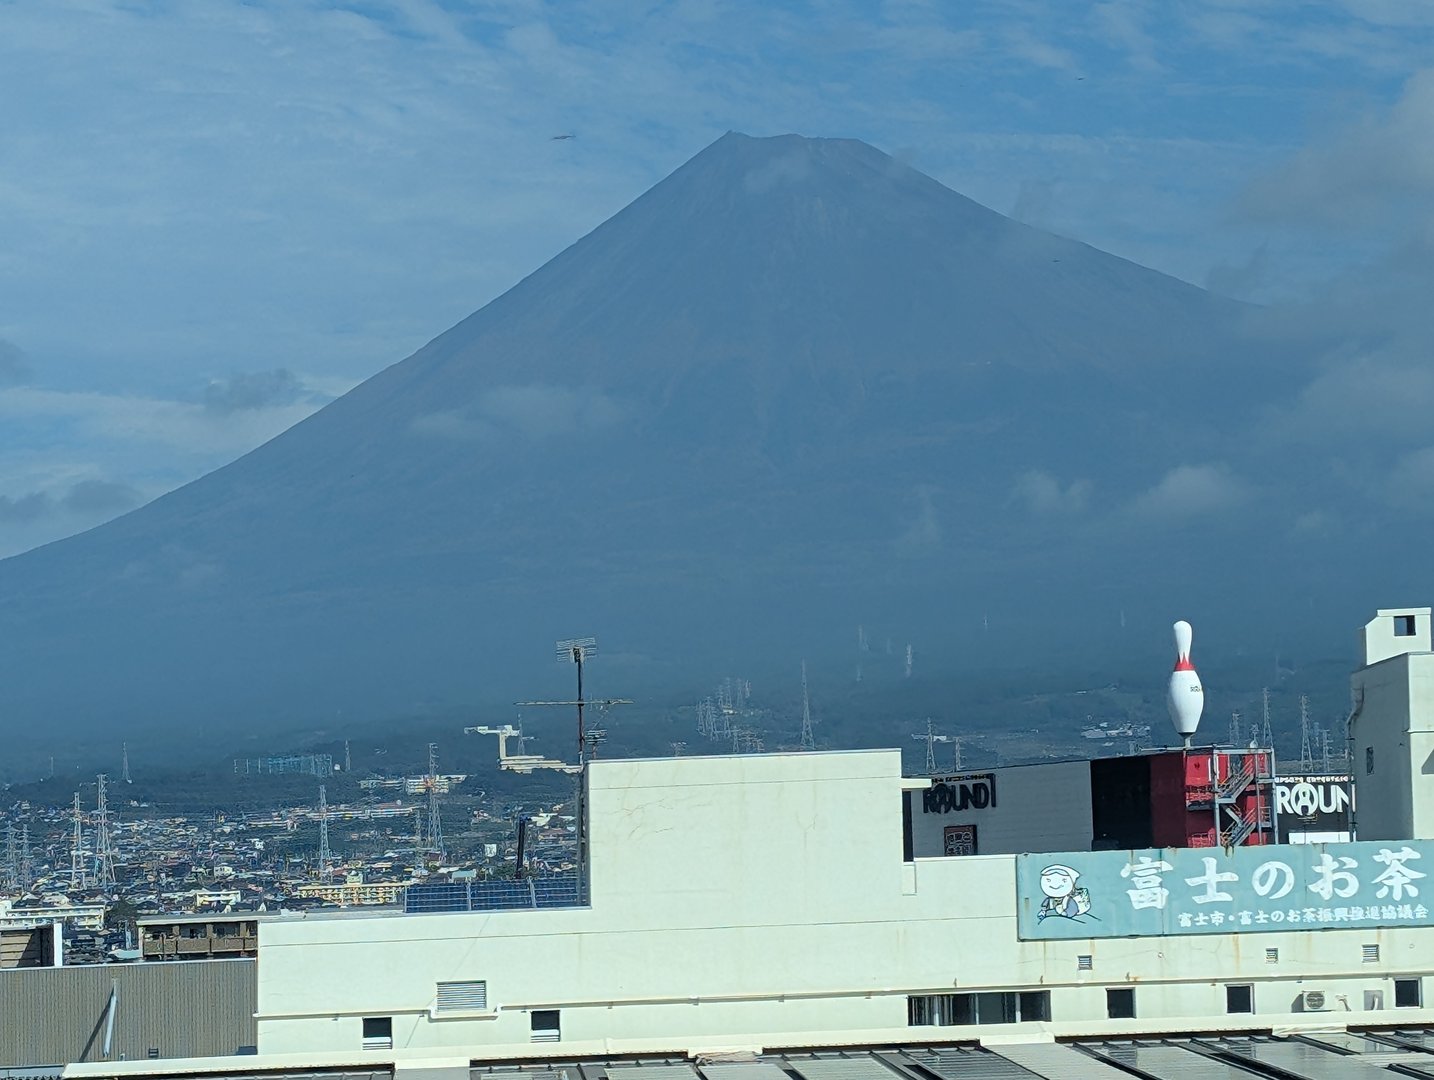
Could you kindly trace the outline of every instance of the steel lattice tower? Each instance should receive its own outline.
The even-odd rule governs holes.
[[[121,778],[123,783],[128,784],[132,783],[126,742],[122,744],[122,774]]]
[[[70,884],[72,889],[81,891],[87,884],[87,876],[85,870],[83,855],[84,844],[83,837],[83,816],[81,808],[80,794],[76,791],[73,802],[72,845],[71,852]]]
[[[23,891],[28,891],[33,883],[33,865],[28,828],[28,824],[23,824],[21,831],[21,835],[18,874],[18,885]]]
[[[1312,743],[1312,735],[1308,709],[1308,699],[1307,695],[1301,695],[1299,700],[1300,708],[1301,748],[1301,767],[1307,773],[1314,772],[1314,761]]]
[[[1241,724],[1242,714],[1238,711],[1232,711],[1230,719],[1229,734],[1229,742],[1232,747],[1238,747],[1241,742]]]
[[[107,774],[99,774],[97,778],[97,806],[95,824],[95,884],[104,889],[112,889],[116,883],[112,844],[109,829],[106,789]]]
[[[328,824],[328,810],[326,798],[326,789],[324,785],[319,786],[319,853],[318,857],[320,882],[326,884],[332,881],[332,857],[330,847]]]
[[[1268,688],[1264,688],[1262,692],[1262,724],[1260,732],[1261,747],[1273,749],[1273,740],[1270,719],[1270,692]]]
[[[436,854],[441,862],[446,858],[438,793],[437,754],[437,743],[430,743],[428,747],[429,753],[427,782],[428,794],[428,825],[426,843],[427,848]]]
[[[802,697],[803,705],[801,739],[801,749],[806,750],[811,750],[815,748],[805,660],[801,663],[802,681]]]
[[[4,869],[4,884],[7,889],[13,890],[19,888],[19,866],[15,824],[9,823],[6,829],[6,853]]]

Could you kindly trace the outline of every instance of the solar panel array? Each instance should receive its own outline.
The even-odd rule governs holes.
[[[416,914],[564,908],[583,906],[586,901],[581,874],[571,873],[537,876],[516,880],[494,880],[429,884],[408,886],[404,894],[404,909],[406,913]]]

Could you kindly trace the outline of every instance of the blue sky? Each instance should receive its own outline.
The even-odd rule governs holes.
[[[1368,321],[1373,332],[1429,341],[1428,285],[1434,247],[1434,5],[1404,0],[1183,0],[732,3],[717,1],[457,4],[419,0],[361,3],[148,3],[141,0],[0,0],[0,556],[88,527],[218,466],[264,441],[486,303],[729,129],[864,138],[993,208],[1229,294]],[[1406,352],[1379,385],[1406,404],[1415,366]],[[1348,393],[1315,381],[1304,397],[1336,417]],[[1434,448],[1400,464],[1434,492]]]

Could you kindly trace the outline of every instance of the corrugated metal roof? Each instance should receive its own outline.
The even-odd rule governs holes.
[[[41,1066],[80,1061],[103,1061],[104,1026],[113,989],[116,993],[115,1029],[109,1060],[145,1060],[153,1050],[160,1058],[225,1056],[256,1044],[256,961],[246,959],[14,969],[0,971],[0,1067]]]
[[[904,1051],[902,1056],[949,1080],[1033,1080],[1034,1074],[1011,1061],[983,1048],[948,1047]]]
[[[746,1062],[722,1062],[699,1065],[699,1070],[706,1080],[792,1080],[776,1063],[769,1059]]]
[[[1126,1080],[1128,1074],[1107,1063],[1098,1060],[1070,1046],[1052,1043],[1033,1043],[991,1047],[992,1052],[1010,1060],[1045,1080]]]
[[[1202,1043],[1243,1059],[1270,1065],[1308,1080],[1388,1080],[1389,1074],[1382,1065],[1366,1063],[1359,1055],[1341,1054],[1307,1043],[1294,1040],[1254,1039],[1247,1040],[1219,1039]]]
[[[895,1072],[874,1055],[864,1053],[855,1055],[816,1055],[805,1057],[790,1054],[786,1056],[786,1064],[807,1080],[901,1080]]]
[[[609,1066],[604,1071],[611,1080],[696,1080],[697,1074],[692,1065],[685,1063],[667,1063],[645,1064],[640,1063],[635,1065]]]
[[[1249,1080],[1252,1070],[1233,1064],[1204,1057],[1185,1044],[1158,1042],[1103,1042],[1081,1043],[1102,1060],[1124,1066],[1164,1080]]]

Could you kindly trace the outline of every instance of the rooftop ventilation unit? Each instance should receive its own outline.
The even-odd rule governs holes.
[[[1309,990],[1303,992],[1299,995],[1298,1002],[1301,1011],[1306,1012],[1327,1011],[1327,993],[1322,990]]]

